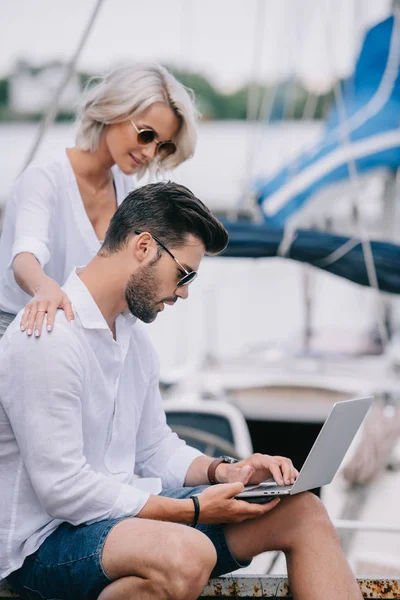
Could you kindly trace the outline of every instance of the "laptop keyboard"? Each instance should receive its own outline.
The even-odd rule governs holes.
[[[263,484],[259,484],[261,485],[253,486],[247,486],[245,487],[245,491],[257,492],[260,491],[262,492],[271,489],[284,491],[289,490],[294,486],[292,485],[285,485]]]

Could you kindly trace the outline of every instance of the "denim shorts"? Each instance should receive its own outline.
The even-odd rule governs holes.
[[[112,582],[103,569],[101,560],[104,543],[111,529],[119,522],[126,518],[101,521],[90,525],[73,526],[68,523],[63,523],[47,538],[36,552],[26,558],[21,568],[9,575],[7,579],[14,590],[24,598],[31,600],[95,600],[104,588]],[[214,543],[218,558],[210,577],[221,575],[249,565],[251,561],[241,564],[231,555],[224,533],[224,525],[200,525],[196,526]],[[160,495],[181,499],[203,490],[207,486],[198,486],[167,490],[163,490]]]

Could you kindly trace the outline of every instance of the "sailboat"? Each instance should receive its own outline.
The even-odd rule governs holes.
[[[255,259],[278,258],[303,263],[304,307],[305,319],[302,339],[286,345],[260,344],[243,352],[223,358],[214,353],[212,335],[205,360],[187,373],[187,377],[172,389],[171,395],[185,397],[188,378],[200,397],[222,399],[236,406],[245,415],[255,451],[291,456],[296,465],[301,465],[333,403],[363,394],[375,395],[375,405],[365,427],[357,438],[338,477],[332,485],[319,492],[341,530],[342,540],[355,571],[363,574],[400,575],[400,549],[392,532],[400,531],[400,523],[394,501],[400,491],[400,476],[396,470],[400,460],[399,373],[391,351],[392,336],[391,307],[400,291],[400,249],[397,227],[400,214],[396,202],[398,191],[397,171],[400,165],[400,136],[398,125],[400,110],[400,12],[394,5],[393,14],[370,29],[365,36],[353,76],[335,89],[335,103],[326,120],[323,133],[318,143],[286,164],[271,177],[254,179],[249,190],[251,220],[224,219],[231,238],[228,247],[220,259],[219,283],[223,282],[223,269],[229,269],[229,260],[248,259],[248,281],[257,295],[257,278],[264,276]],[[370,289],[375,301],[375,328],[357,344],[346,348],[340,333],[322,341],[313,329],[313,307],[317,293],[312,291],[316,271],[323,271]],[[378,187],[374,210],[368,212],[368,196]],[[284,573],[285,565],[278,561],[273,572]],[[385,514],[379,511],[383,486]],[[219,320],[210,315],[212,326]]]

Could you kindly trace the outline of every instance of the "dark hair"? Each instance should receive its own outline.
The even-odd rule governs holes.
[[[101,250],[112,253],[118,251],[125,245],[136,230],[147,231],[159,238],[166,246],[179,247],[185,244],[185,239],[188,234],[192,234],[202,241],[208,254],[216,254],[224,250],[228,242],[228,234],[225,228],[203,203],[187,187],[171,182],[161,182],[146,185],[138,188],[128,194],[111,219]]]

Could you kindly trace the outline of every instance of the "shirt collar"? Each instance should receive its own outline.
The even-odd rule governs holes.
[[[63,288],[72,303],[74,311],[76,312],[83,327],[87,329],[104,329],[109,330],[109,326],[90,292],[78,275],[82,271],[84,267],[76,267],[70,274]],[[117,321],[122,317],[131,325],[136,322],[136,318],[128,310],[118,314]]]

